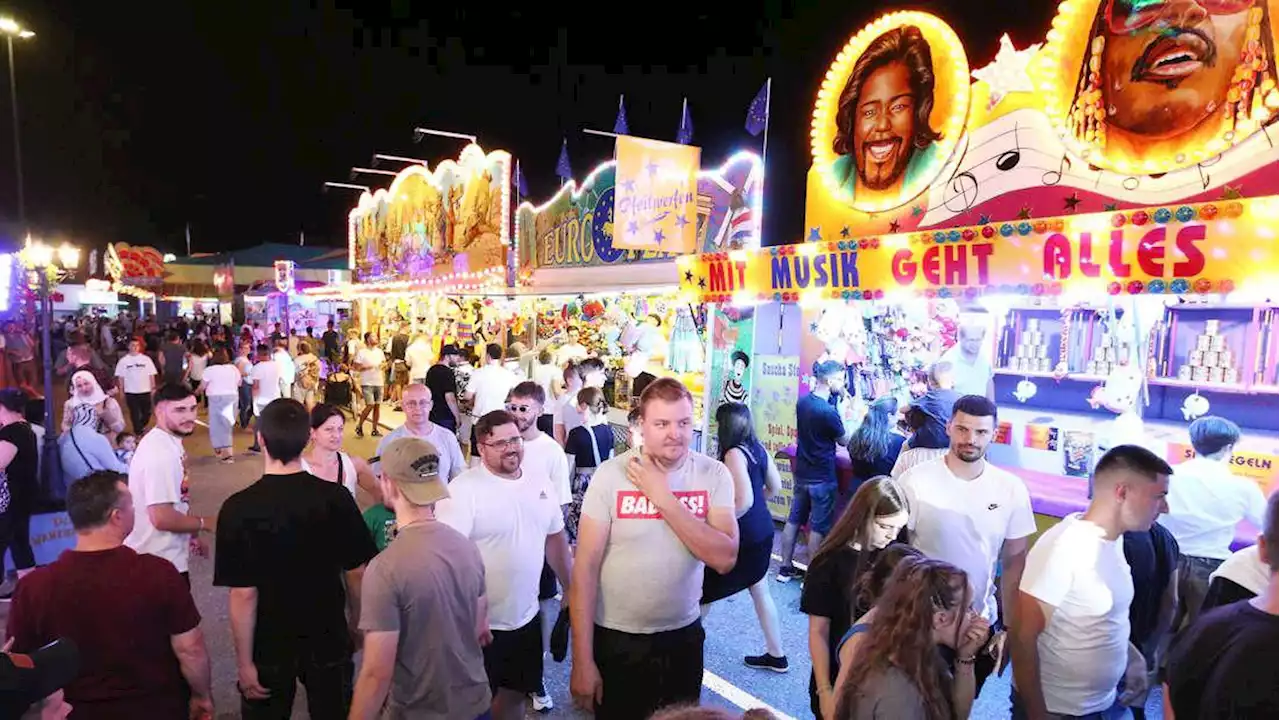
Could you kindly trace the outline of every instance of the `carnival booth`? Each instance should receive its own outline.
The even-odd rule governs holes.
[[[988,458],[1024,478],[1043,526],[1084,506],[1091,464],[1112,444],[1138,441],[1178,463],[1188,455],[1187,424],[1207,412],[1231,418],[1245,430],[1231,467],[1269,489],[1276,485],[1280,404],[1277,373],[1280,156],[1276,143],[1275,3],[1256,2],[1221,18],[1241,27],[1217,48],[1222,62],[1188,70],[1200,77],[1196,92],[1157,97],[1168,86],[1128,72],[1112,77],[1113,53],[1141,52],[1162,37],[1156,17],[1117,32],[1105,1],[1064,1],[1045,42],[1018,50],[1006,37],[995,57],[971,73],[964,47],[942,19],[916,11],[886,14],[853,36],[830,67],[817,95],[803,243],[751,252],[711,253],[680,259],[682,289],[691,299],[755,311],[757,343],[779,327],[778,356],[754,360],[752,398],[761,436],[776,446],[794,434],[794,405],[816,360],[834,358],[847,363],[854,390],[864,403],[889,392],[906,401],[922,391],[927,368],[944,355],[955,356],[958,337],[978,338],[979,364],[990,363],[1001,422]],[[870,94],[897,81],[912,102],[885,106]],[[882,114],[907,113],[881,127],[859,122],[855,107]],[[932,63],[932,77],[899,62],[900,52]],[[786,499],[773,507],[779,517],[789,508]]]
[[[721,347],[730,330],[720,327],[720,337],[706,307],[681,296],[676,258],[683,252],[759,248],[763,167],[758,155],[741,152],[716,169],[697,169],[697,148],[675,145],[675,152],[692,153],[695,193],[656,189],[655,173],[634,172],[662,161],[633,155],[667,150],[672,144],[622,136],[618,145],[618,159],[596,167],[581,184],[571,182],[543,205],[521,204],[517,211],[518,283],[509,293],[521,317],[532,319],[525,341],[533,350],[551,349],[556,365],[591,354],[603,359],[611,377],[604,391],[611,404],[610,420],[621,434],[634,398],[650,377],[677,376],[695,395],[696,446],[705,447],[702,434],[708,415],[708,392],[720,391],[730,352]],[[658,241],[647,247],[625,247],[623,236],[643,234]],[[649,202],[649,198],[678,198],[675,207]]]

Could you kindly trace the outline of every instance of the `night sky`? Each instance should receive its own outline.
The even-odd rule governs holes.
[[[971,68],[989,63],[1006,31],[1018,47],[1043,40],[1057,3],[1020,0],[959,0],[894,4],[856,1],[583,3],[382,2],[17,0],[0,6],[38,34],[32,41],[15,41],[28,222],[47,236],[70,238],[86,246],[122,241],[184,253],[184,226],[191,222],[194,252],[209,252],[270,242],[295,242],[303,229],[309,244],[344,244],[346,213],[357,197],[346,191],[320,192],[324,180],[347,181],[351,165],[367,165],[375,151],[437,160],[456,156],[462,144],[437,137],[413,144],[415,125],[477,134],[484,149],[507,149],[520,159],[534,200],[545,200],[559,185],[554,169],[562,137],[567,137],[574,171],[579,178],[613,153],[610,140],[581,134],[581,127],[612,129],[619,93],[625,93],[631,133],[673,141],[679,122],[682,96],[687,96],[705,165],[717,164],[737,149],[760,145],[742,129],[747,107],[767,76],[774,77],[766,185],[765,242],[796,242],[802,235],[804,183],[812,102],[826,67],[847,38],[878,14],[893,9],[925,9],[953,25],[968,50]],[[6,73],[0,118],[0,220],[16,220],[11,114]]]

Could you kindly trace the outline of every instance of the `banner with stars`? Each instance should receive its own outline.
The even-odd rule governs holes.
[[[614,228],[614,247],[685,254],[695,252],[697,233],[697,178],[700,165],[700,147],[626,136],[619,136],[616,145],[617,167]]]

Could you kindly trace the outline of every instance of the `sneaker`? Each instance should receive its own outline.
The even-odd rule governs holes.
[[[363,438],[364,434],[363,427],[358,424],[355,429],[355,436],[359,438]]]
[[[541,683],[538,692],[532,693],[529,696],[532,702],[533,708],[537,713],[547,713],[554,709],[554,704],[551,697],[547,693],[545,689],[545,683]]]
[[[786,656],[777,657],[766,653],[758,656],[748,656],[744,657],[744,664],[749,667],[768,670],[779,673],[784,673],[788,671],[789,665]]]
[[[376,428],[371,431],[370,436],[373,437],[380,437],[383,435],[382,434],[379,429]]]
[[[780,568],[777,572],[775,578],[777,582],[783,583],[787,583],[794,579],[803,579],[803,573],[798,569],[793,566],[790,567]]]
[[[252,453],[259,453],[261,452],[261,448],[259,446],[255,445],[248,448],[248,451]]]

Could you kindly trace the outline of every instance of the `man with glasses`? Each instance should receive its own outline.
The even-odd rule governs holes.
[[[457,476],[449,486],[450,497],[437,503],[436,517],[476,543],[484,563],[489,602],[489,624],[494,640],[484,649],[485,667],[494,694],[493,713],[494,720],[523,718],[525,695],[538,692],[542,683],[543,647],[538,596],[543,561],[549,562],[562,585],[568,589],[572,565],[558,495],[548,478],[522,471],[525,444],[515,417],[504,410],[495,410],[478,419],[474,430],[481,464]]]
[[[545,404],[545,391],[537,382],[525,381],[515,386],[508,395],[505,409],[514,419],[523,441],[524,454],[521,469],[527,478],[547,479],[556,492],[556,499],[562,510],[572,502],[567,456],[559,443],[540,429],[537,424]],[[538,597],[542,614],[542,636],[544,649],[549,649],[550,635],[557,616],[555,601],[558,590],[554,573],[549,564],[544,563]],[[544,682],[531,697],[535,711],[546,712],[554,708],[554,703],[546,691]]]
[[[455,434],[429,420],[433,407],[432,392],[423,384],[411,384],[405,388],[402,397],[402,405],[406,422],[379,441],[376,452],[380,458],[384,450],[396,439],[404,437],[416,437],[427,441],[439,451],[440,475],[447,483],[464,471],[467,464]],[[375,472],[380,472],[380,468],[375,467]]]

